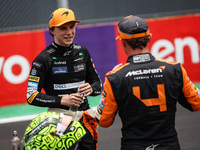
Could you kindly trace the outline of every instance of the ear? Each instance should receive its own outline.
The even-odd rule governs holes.
[[[125,40],[121,39],[121,43],[123,47],[127,47],[127,44]]]
[[[53,35],[53,29],[51,28],[49,28],[49,32]]]
[[[149,38],[149,42],[152,38],[152,33],[150,33]]]

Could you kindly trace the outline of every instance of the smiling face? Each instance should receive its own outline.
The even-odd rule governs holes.
[[[67,47],[71,45],[73,42],[75,35],[75,29],[76,23],[74,22],[68,22],[60,26],[56,27],[52,30],[50,30],[50,33],[53,34],[54,40],[56,44]]]

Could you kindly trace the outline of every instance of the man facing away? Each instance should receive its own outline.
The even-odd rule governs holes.
[[[122,127],[121,150],[180,150],[179,142],[177,137],[177,133],[175,129],[175,122],[176,104],[178,102],[184,107],[192,111],[196,111],[200,110],[200,95],[199,91],[189,79],[185,70],[181,64],[177,62],[169,62],[157,59],[149,52],[149,47],[148,45],[151,39],[151,35],[146,21],[140,17],[134,16],[128,16],[120,21],[118,25],[118,35],[117,39],[121,40],[122,46],[128,58],[126,64],[117,66],[111,71],[106,74],[102,95],[102,98],[97,109],[97,117],[99,119],[99,125],[103,127],[110,127],[114,121],[115,116],[118,112],[122,122]]]
[[[48,107],[48,110],[61,113],[69,114],[70,107],[78,107],[77,110],[82,111],[90,109],[87,98],[89,95],[94,96],[101,94],[101,81],[94,67],[93,62],[90,55],[88,50],[84,47],[80,45],[73,43],[74,37],[75,37],[76,25],[80,21],[75,20],[75,16],[73,11],[69,9],[63,8],[59,8],[52,13],[49,20],[49,33],[53,36],[53,40],[52,44],[44,49],[33,61],[32,66],[29,77],[27,92],[27,102],[31,105],[43,107]],[[92,136],[88,134],[88,142],[81,147],[81,149],[95,149],[97,140],[93,142]],[[45,94],[40,91],[44,88]]]

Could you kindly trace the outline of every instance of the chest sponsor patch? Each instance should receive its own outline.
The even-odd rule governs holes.
[[[52,67],[52,70],[53,74],[57,74],[68,73],[68,69],[67,66],[61,66],[57,67]]]
[[[54,61],[54,65],[66,65],[66,61]]]
[[[74,72],[79,72],[85,70],[85,64],[78,64],[80,65],[75,65],[74,68]]]
[[[74,62],[81,61],[83,61],[84,57],[80,57],[82,58],[78,58],[74,60]]]
[[[54,84],[54,90],[63,90],[77,88],[80,87],[78,86],[85,83],[85,81],[82,81],[78,82],[64,84]]]

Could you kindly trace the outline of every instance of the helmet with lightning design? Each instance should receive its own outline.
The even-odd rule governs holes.
[[[30,123],[25,131],[23,145],[24,143],[24,150],[43,150],[41,149],[48,150],[58,150],[62,149],[63,150],[67,150],[69,149],[81,140],[81,139],[86,133],[85,129],[84,128],[79,121],[72,121],[72,117],[71,116],[67,116],[61,113],[51,112],[43,112],[33,119],[31,123]]]

